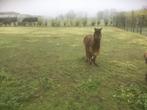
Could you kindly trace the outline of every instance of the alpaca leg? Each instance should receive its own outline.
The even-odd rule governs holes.
[[[91,58],[89,54],[86,54],[86,62],[90,64],[91,66],[92,62]]]
[[[92,62],[92,57],[90,55],[89,59],[89,63],[91,66]]]
[[[90,54],[88,50],[89,49],[85,47],[86,57],[86,61],[89,62],[90,62]]]
[[[96,56],[94,56],[96,55],[92,56],[92,61],[94,65],[98,65],[96,63]]]
[[[89,62],[89,55],[86,49],[86,62]]]
[[[88,54],[86,46],[85,47],[85,51],[86,63],[88,60]]]
[[[91,66],[92,62],[92,56],[90,52],[88,47],[85,47],[86,56],[86,60]]]

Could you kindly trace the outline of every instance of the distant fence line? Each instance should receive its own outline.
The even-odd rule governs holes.
[[[113,15],[112,23],[113,21],[113,26],[123,29],[127,31],[137,32],[138,33],[147,35],[147,11],[141,12],[137,12],[131,11],[133,12],[121,12],[114,16]]]

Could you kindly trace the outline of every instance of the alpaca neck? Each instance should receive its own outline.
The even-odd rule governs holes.
[[[93,47],[97,49],[100,48],[100,39],[95,39],[94,42]]]

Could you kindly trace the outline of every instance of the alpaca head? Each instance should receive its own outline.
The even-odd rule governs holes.
[[[96,40],[101,39],[102,36],[101,33],[102,28],[94,28],[94,39],[98,39]]]

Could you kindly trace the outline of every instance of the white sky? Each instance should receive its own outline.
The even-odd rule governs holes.
[[[127,10],[139,9],[143,7],[143,6],[147,6],[147,0],[0,0],[0,12],[7,11],[14,11],[27,14],[39,15],[50,16],[55,16],[60,14],[64,14],[71,10],[72,10],[75,12],[85,12],[89,15],[95,14],[97,12],[101,10],[110,9]]]

